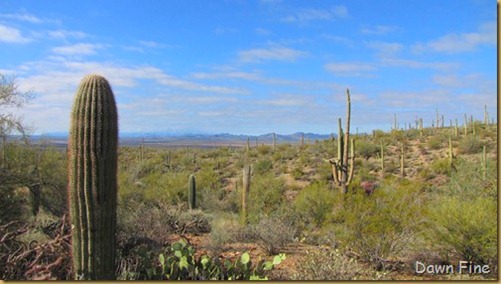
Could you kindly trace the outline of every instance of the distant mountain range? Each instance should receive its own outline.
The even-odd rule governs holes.
[[[158,132],[154,133],[120,133],[120,144],[135,144],[143,142],[147,144],[149,143],[153,144],[186,141],[195,142],[199,141],[202,142],[246,142],[248,137],[251,143],[255,143],[256,139],[260,143],[268,142],[266,143],[273,142],[273,133],[269,133],[260,135],[246,135],[240,134],[238,135],[226,133],[215,134],[195,133],[167,133]],[[331,134],[318,134],[297,132],[297,133],[285,135],[281,134],[276,134],[277,143],[299,143],[303,134],[306,143],[310,139],[310,141],[327,139],[331,138]],[[68,139],[68,133],[60,132],[53,132],[39,135],[31,135],[31,139],[36,140],[48,140],[61,143]],[[334,137],[338,136],[335,133]]]

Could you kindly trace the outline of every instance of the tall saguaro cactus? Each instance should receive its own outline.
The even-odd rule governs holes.
[[[118,133],[118,118],[115,100],[111,87],[105,78],[97,75],[87,75],[81,82],[76,94],[71,115],[71,126],[69,140],[69,180],[68,191],[71,223],[72,229],[72,251],[74,272],[77,279],[96,280],[111,280],[115,278],[115,243],[117,192],[117,155]]]
[[[247,222],[247,210],[248,196],[250,191],[250,187],[252,170],[252,166],[250,165],[245,165],[242,172],[243,172],[243,178],[242,197],[241,220],[241,224],[246,224]]]
[[[189,178],[189,182],[188,201],[189,209],[195,209],[196,207],[196,182],[195,177],[192,173]]]
[[[332,166],[332,170],[335,184],[340,188],[341,193],[347,193],[347,189],[352,180],[354,171],[354,140],[349,138],[351,107],[351,103],[350,98],[349,89],[347,89],[347,102],[346,125],[346,129],[344,134],[343,134],[341,118],[338,119],[339,134],[338,139],[338,155],[337,160],[333,159],[328,160]],[[349,157],[349,149],[351,154]]]

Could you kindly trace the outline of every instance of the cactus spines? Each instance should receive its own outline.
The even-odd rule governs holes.
[[[242,172],[243,172],[242,185],[242,197],[241,220],[241,224],[246,224],[247,222],[247,205],[248,197],[250,190],[251,178],[252,170],[252,166],[248,165],[245,165]]]
[[[346,126],[346,130],[344,134],[342,129],[341,122],[341,118],[338,119],[338,125],[339,131],[337,152],[338,152],[337,160],[333,159],[327,160],[331,163],[332,167],[333,176],[335,184],[340,188],[341,193],[347,193],[347,189],[352,180],[353,176],[354,168],[354,140],[349,138],[350,123],[351,103],[350,98],[349,89],[347,89],[347,103]],[[350,155],[348,151],[351,151]]]
[[[189,178],[189,182],[188,201],[189,209],[192,210],[196,208],[196,182],[195,177],[192,173]]]
[[[115,278],[115,243],[117,192],[117,156],[118,134],[118,118],[114,95],[108,81],[103,77],[96,75],[88,75],[82,79],[75,96],[71,116],[71,126],[69,138],[69,179],[68,192],[72,233],[72,252],[74,271],[77,279],[98,280],[110,280]]]

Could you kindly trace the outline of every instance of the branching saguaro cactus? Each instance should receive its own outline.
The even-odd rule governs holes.
[[[189,209],[191,209],[191,210],[196,208],[196,182],[195,177],[193,174],[189,176],[188,201]]]
[[[242,183],[243,181],[242,191],[241,218],[240,220],[243,225],[247,223],[247,211],[248,197],[250,190],[252,167],[251,165],[245,165],[242,172],[243,172],[243,178]]]
[[[343,133],[341,118],[338,119],[339,134],[338,139],[338,148],[337,146],[338,155],[337,160],[333,159],[328,160],[332,166],[332,170],[335,184],[339,187],[342,194],[347,193],[347,189],[352,180],[354,171],[354,158],[355,160],[354,151],[354,143],[353,139],[350,141],[349,133],[350,127],[351,102],[350,99],[349,89],[347,89],[347,103],[346,126],[346,130],[344,134]],[[351,155],[349,155],[349,148],[350,152]]]
[[[115,239],[117,195],[117,155],[118,133],[118,116],[114,97],[111,87],[106,79],[97,75],[88,75],[81,82],[76,94],[71,115],[71,126],[69,140],[69,180],[68,191],[71,223],[72,229],[72,253],[74,270],[76,279],[95,280],[110,280],[115,279]]]

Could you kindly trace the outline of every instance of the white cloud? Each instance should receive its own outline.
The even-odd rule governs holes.
[[[485,45],[495,46],[497,41],[496,21],[481,24],[477,31],[469,33],[451,33],[434,40],[427,43],[419,43],[413,46],[412,48],[414,52],[421,52],[430,51],[448,53],[457,53],[473,51],[480,46]]]
[[[272,32],[270,30],[263,28],[257,28],[253,31],[257,34],[260,35],[270,35]]]
[[[399,52],[403,49],[403,45],[399,43],[389,42],[369,42],[365,44],[370,48],[374,49],[378,51],[380,56],[392,56]]]
[[[375,67],[369,64],[365,63],[342,62],[337,62],[335,63],[329,63],[324,66],[326,70],[335,74],[335,75],[346,76],[365,76],[369,75],[369,71],[375,70]]]
[[[13,43],[26,43],[32,41],[28,38],[24,37],[18,29],[4,25],[0,24],[0,42]]]
[[[458,63],[444,62],[426,62],[415,60],[404,59],[392,58],[382,58],[380,63],[384,66],[397,67],[404,67],[416,69],[428,68],[431,69],[447,70],[456,68],[460,67]]]
[[[306,55],[306,53],[299,50],[283,47],[273,47],[269,48],[259,48],[241,51],[238,53],[240,61],[247,62],[252,62],[266,60],[293,61]]]
[[[51,38],[60,39],[75,38],[80,39],[88,37],[88,36],[86,33],[78,31],[70,31],[62,29],[58,30],[48,31],[47,33]]]
[[[365,34],[374,35],[384,35],[400,30],[400,28],[396,26],[377,25],[377,26],[369,28],[363,28],[361,29],[361,33]]]
[[[17,13],[13,14],[0,14],[0,17],[5,18],[11,19],[28,22],[36,24],[39,24],[43,22],[43,20],[31,14],[27,13]]]
[[[66,55],[91,55],[96,53],[96,50],[101,49],[105,47],[105,45],[99,44],[82,43],[78,43],[78,44],[69,45],[57,47],[52,48],[52,51],[57,54]]]
[[[340,18],[344,18],[348,16],[348,12],[345,6],[341,5],[337,5],[332,7],[329,9],[311,9],[313,8],[299,10],[297,13],[283,17],[282,21],[286,22],[303,23],[310,21],[317,20],[332,20]]]

